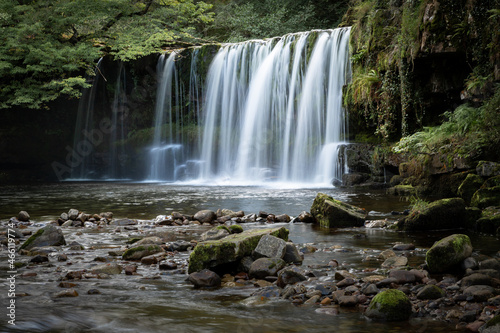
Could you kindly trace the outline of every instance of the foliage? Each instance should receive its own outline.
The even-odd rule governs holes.
[[[395,139],[400,135],[406,135],[423,128],[427,116],[431,113],[435,115],[442,111],[428,109],[434,106],[426,100],[425,94],[428,88],[423,76],[428,68],[422,68],[424,61],[416,61],[440,52],[452,52],[465,57],[464,68],[459,69],[467,76],[462,88],[465,98],[483,100],[491,96],[494,89],[495,73],[495,63],[500,53],[499,14],[495,0],[488,0],[470,3],[464,0],[443,0],[438,3],[428,0],[386,1],[382,0],[351,0],[349,9],[343,20],[342,25],[351,25],[352,79],[344,97],[344,102],[350,113],[350,119],[356,119],[358,124],[363,120],[366,128],[374,129],[375,133],[387,141]],[[375,76],[370,74],[377,73],[378,82],[372,81]],[[458,93],[454,98],[458,100]]]
[[[429,205],[431,203],[425,200],[424,200],[417,196],[412,196],[409,198],[411,209],[410,207],[410,212],[409,214],[411,215],[415,213],[419,213],[426,209]]]
[[[333,28],[337,26],[347,7],[347,0],[333,2],[325,0],[242,0],[235,0],[222,5],[215,5],[215,11],[216,15],[213,24],[207,27],[206,34],[220,41],[231,42],[239,42],[251,39],[259,39],[283,35],[288,33],[325,28]]]
[[[393,148],[394,153],[427,154],[432,153],[444,148],[464,156],[479,155],[482,151],[498,145],[500,140],[500,86],[497,86],[495,95],[482,106],[477,108],[466,104],[459,106],[452,112],[446,112],[442,115],[447,119],[440,126],[423,128],[423,130],[402,138]]]
[[[0,75],[2,79],[0,86],[0,109],[15,106],[38,109],[47,106],[49,102],[63,95],[70,97],[80,97],[80,89],[89,86],[82,77],[85,71],[92,76],[95,62],[100,57],[106,54],[112,55],[115,59],[130,60],[160,51],[166,45],[181,41],[192,41],[196,29],[200,30],[201,26],[210,22],[212,14],[206,12],[212,5],[192,0],[88,0],[84,1],[58,0],[19,1],[13,0],[0,0]]]

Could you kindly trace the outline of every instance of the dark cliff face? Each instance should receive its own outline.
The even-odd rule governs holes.
[[[478,103],[491,96],[494,90],[494,82],[500,80],[500,49],[498,1],[460,0],[415,0],[409,1],[389,0],[354,0],[342,24],[352,25],[351,47],[353,63],[353,77],[351,85],[346,89],[346,103],[351,113],[351,133],[362,132],[374,133],[385,140],[396,140],[402,135],[408,135],[425,126],[435,125],[442,120],[439,116],[444,112],[452,110],[466,101]]]

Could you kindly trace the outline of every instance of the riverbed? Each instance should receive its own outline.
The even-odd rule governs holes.
[[[455,332],[455,324],[419,318],[400,323],[378,323],[368,320],[358,311],[347,308],[338,308],[334,313],[326,314],[317,312],[318,306],[296,306],[285,300],[274,299],[264,302],[244,302],[257,288],[251,285],[243,287],[226,287],[214,290],[198,290],[185,280],[187,275],[180,271],[169,272],[161,271],[155,266],[138,265],[137,275],[114,274],[110,279],[89,278],[76,281],[75,289],[80,296],[73,298],[55,298],[55,294],[61,291],[59,279],[68,271],[91,268],[96,265],[95,257],[109,258],[109,251],[123,248],[130,237],[166,232],[177,240],[195,240],[210,227],[192,225],[172,227],[155,227],[152,221],[156,216],[176,211],[185,214],[193,214],[200,210],[226,208],[236,211],[243,210],[246,214],[260,212],[297,216],[300,212],[309,210],[316,194],[322,192],[342,201],[364,208],[369,212],[369,219],[397,219],[391,211],[403,211],[410,203],[397,197],[387,196],[383,190],[322,188],[296,188],[292,186],[196,186],[183,184],[94,182],[66,183],[8,186],[0,186],[0,220],[4,231],[8,220],[22,210],[28,211],[34,225],[28,228],[35,230],[72,208],[89,213],[113,212],[115,218],[138,219],[137,230],[118,230],[114,225],[102,229],[82,228],[63,228],[67,243],[76,241],[86,249],[80,251],[72,250],[67,246],[60,251],[68,255],[68,261],[60,262],[51,255],[49,264],[19,269],[16,286],[16,326],[9,326],[4,317],[0,324],[0,331],[49,332],[322,332],[328,331],[349,332]],[[300,247],[309,244],[317,248],[317,252],[304,254],[303,266],[313,270],[335,259],[345,269],[360,276],[382,272],[378,260],[366,260],[398,243],[413,243],[417,247],[409,256],[411,266],[423,264],[425,252],[434,242],[452,232],[431,232],[416,234],[408,234],[380,229],[353,228],[326,230],[305,223],[279,223],[290,231],[289,238]],[[493,256],[498,250],[498,238],[463,232],[470,235],[476,256]],[[2,294],[6,294],[7,260],[6,251],[2,251],[0,258],[2,281]],[[270,227],[265,223],[244,223],[243,229]],[[326,281],[333,279],[334,268],[318,279]],[[174,258],[180,262],[186,261],[189,254],[185,251]],[[18,255],[16,261],[29,261],[29,257]],[[101,294],[87,294],[90,289],[98,289]],[[2,309],[7,300],[2,296]]]

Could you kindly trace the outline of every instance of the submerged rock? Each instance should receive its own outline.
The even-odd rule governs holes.
[[[378,294],[374,297],[365,313],[366,316],[374,320],[389,321],[400,321],[409,319],[412,313],[412,305],[409,298],[402,291],[394,289],[389,289]]]
[[[311,207],[311,213],[314,217],[321,227],[329,228],[344,227],[358,227],[363,226],[367,215],[363,209],[342,202],[322,193],[318,193]]]
[[[230,235],[220,240],[201,242],[197,244],[190,256],[189,260],[188,273],[199,271],[205,268],[210,268],[229,263],[235,263],[246,256],[250,256],[258,244],[262,236],[267,235],[272,235],[284,240],[288,240],[288,230],[283,227],[278,228],[266,229],[257,229],[247,230],[241,233]]]
[[[133,247],[127,250],[123,253],[122,258],[125,260],[140,260],[143,258],[157,253],[164,252],[163,248],[158,245],[150,244],[152,245],[145,245],[141,246]]]
[[[412,214],[407,216],[398,222],[398,229],[406,231],[420,231],[446,229],[458,229],[464,227],[466,220],[466,214],[465,203],[462,198],[453,198],[449,199],[444,199],[435,201],[428,205],[428,207],[419,212],[415,212]]]
[[[472,254],[472,246],[469,238],[467,235],[459,234],[454,234],[440,240],[433,245],[426,254],[426,261],[430,272],[437,273],[447,272],[460,266],[461,263]]]
[[[61,230],[53,225],[49,225],[40,229],[23,243],[19,250],[29,250],[36,247],[56,246],[67,245],[63,234]]]

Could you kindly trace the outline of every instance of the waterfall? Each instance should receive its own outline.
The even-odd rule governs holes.
[[[203,125],[204,130],[201,151],[202,169],[200,175],[200,181],[226,180],[232,183],[257,183],[272,180],[283,182],[318,184],[331,184],[332,180],[341,178],[344,167],[338,154],[339,148],[347,136],[346,130],[347,116],[342,106],[342,88],[350,73],[348,53],[349,27],[332,30],[290,34],[278,39],[223,45],[210,65],[207,81]]]
[[[115,70],[105,74],[102,57],[97,63],[95,75],[91,88],[84,89],[82,98],[79,103],[74,135],[73,145],[66,148],[71,156],[71,160],[66,160],[67,164],[71,169],[70,176],[65,178],[72,180],[115,180],[128,178],[125,167],[128,158],[123,143],[126,136],[128,111],[126,83],[127,79],[124,64],[120,62]],[[111,98],[108,97],[108,85],[113,85]],[[106,79],[112,78],[110,83]]]

